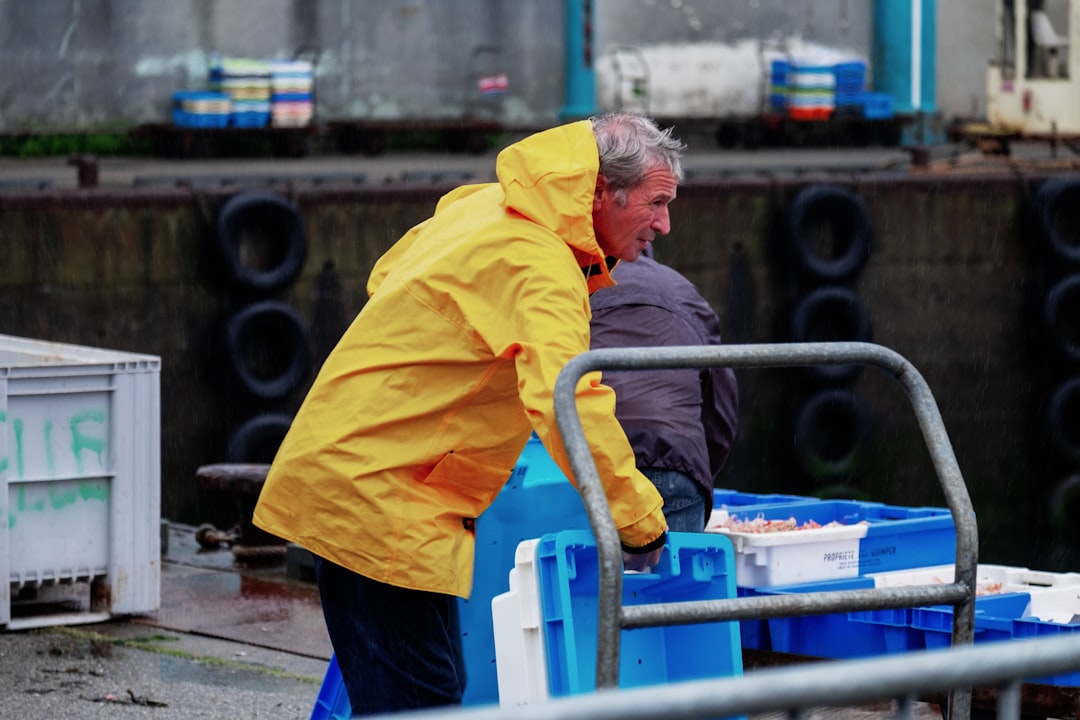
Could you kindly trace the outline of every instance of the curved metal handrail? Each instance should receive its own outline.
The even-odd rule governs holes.
[[[925,604],[954,604],[952,640],[955,646],[973,642],[978,542],[976,516],[933,394],[924,379],[911,363],[894,351],[873,343],[827,342],[676,347],[602,349],[585,352],[568,362],[558,377],[554,391],[554,408],[559,430],[596,539],[599,560],[597,689],[618,686],[619,631],[623,628],[696,622],[778,617],[856,610],[908,607]],[[583,375],[600,370],[629,370],[719,367],[746,368],[809,366],[825,364],[862,364],[876,366],[888,372],[906,389],[956,528],[956,564],[953,584],[810,593],[787,596],[772,596],[621,607],[623,563],[621,545],[576,406],[576,388]],[[971,688],[959,688],[950,697],[950,716],[964,718],[970,714]]]

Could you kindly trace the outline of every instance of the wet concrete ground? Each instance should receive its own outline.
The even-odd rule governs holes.
[[[330,648],[314,584],[286,579],[284,561],[248,567],[236,563],[229,549],[201,553],[190,526],[170,525],[167,551],[163,554],[160,609],[152,613],[93,624],[57,627],[0,634],[0,714],[6,718],[152,718],[159,720],[190,718],[310,718],[330,654]]]
[[[160,610],[149,615],[132,619],[133,623],[180,632],[190,633],[287,652],[327,662],[332,651],[320,608],[317,588],[313,583],[289,579],[284,555],[271,555],[268,559],[252,562],[238,561],[227,546],[208,551],[200,547],[190,526],[171,524],[168,548],[163,566]]]

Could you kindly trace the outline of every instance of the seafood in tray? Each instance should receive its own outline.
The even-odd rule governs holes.
[[[810,520],[798,521],[793,518],[772,519],[756,516],[748,520],[720,508],[714,511],[706,528],[706,532],[722,534],[730,539],[736,553],[736,584],[742,587],[766,587],[852,577],[858,576],[860,557],[859,541],[867,534],[868,523],[862,521],[848,524],[833,521],[823,524]]]
[[[832,521],[822,524],[812,519],[800,522],[792,516],[786,519],[766,519],[762,513],[751,519],[744,519],[738,515],[730,514],[725,508],[719,508],[712,513],[705,529],[706,532],[761,533],[767,533],[810,530],[847,526],[837,521]],[[865,520],[855,524],[865,524]]]

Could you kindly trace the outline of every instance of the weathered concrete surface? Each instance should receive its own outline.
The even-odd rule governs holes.
[[[518,0],[510,6],[497,0],[457,0],[444,2],[335,0],[178,0],[159,7],[134,0],[37,0],[0,0],[0,126],[0,131],[92,130],[168,121],[174,91],[205,88],[210,55],[288,59],[303,48],[317,51],[315,112],[320,119],[363,118],[462,117],[484,103],[475,93],[476,75],[494,68],[509,75],[509,92],[498,104],[506,119],[517,123],[554,120],[565,102],[565,41],[564,2]],[[707,93],[719,83],[756,95],[762,82],[755,52],[738,53],[739,44],[748,40],[810,45],[867,58],[871,57],[873,1],[821,0],[809,5],[772,0],[749,3],[672,3],[643,0],[594,0],[595,54],[598,58],[614,45],[692,49],[693,45],[725,47],[746,61],[721,69],[699,67],[701,53],[684,54],[689,72],[682,77],[661,73],[653,94],[660,96],[703,70],[714,77],[697,85]],[[993,14],[985,11],[984,0],[938,2],[937,105],[945,118],[985,113],[986,60],[995,54]],[[500,49],[495,60],[475,51],[494,46]]]

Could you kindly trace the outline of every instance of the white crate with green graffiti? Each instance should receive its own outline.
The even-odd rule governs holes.
[[[15,630],[33,627],[98,622],[113,616],[157,610],[160,602],[160,357],[0,335],[0,520],[0,577],[10,578],[0,585],[0,627]]]

